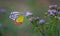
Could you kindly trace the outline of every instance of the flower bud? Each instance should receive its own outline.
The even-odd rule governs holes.
[[[33,17],[32,17],[28,19],[30,20],[28,21],[32,22],[36,19]]]

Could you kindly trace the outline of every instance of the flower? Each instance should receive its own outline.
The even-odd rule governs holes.
[[[1,7],[0,12],[6,12],[6,9],[2,8]]]
[[[50,13],[54,13],[58,11],[54,10],[50,10],[49,8],[48,12]]]
[[[0,24],[0,28],[2,28],[2,26],[4,25]]]
[[[32,22],[36,19],[33,17],[32,17],[28,19],[30,20],[28,21]]]
[[[39,19],[39,24],[41,24],[45,22],[44,18],[43,20],[42,18],[40,21]]]
[[[33,14],[30,12],[26,12],[26,15],[24,16],[29,16]]]
[[[54,16],[57,11],[55,10],[50,10],[49,8],[48,12],[49,14]]]

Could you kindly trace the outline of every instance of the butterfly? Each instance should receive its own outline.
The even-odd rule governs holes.
[[[24,19],[24,17],[23,13],[19,12],[11,12],[10,16],[8,17],[14,21],[14,24],[22,24]]]

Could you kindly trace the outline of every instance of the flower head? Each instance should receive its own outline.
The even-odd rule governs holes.
[[[48,12],[49,14],[54,16],[57,11],[55,10],[50,10],[49,8]]]
[[[6,12],[6,9],[2,8],[1,7],[0,12]]]
[[[25,17],[26,16],[34,15],[30,12],[26,12],[26,13]]]
[[[0,24],[0,28],[2,28],[2,26],[4,25]]]
[[[41,24],[45,22],[44,18],[43,20],[42,18],[40,21],[39,19],[39,24]]]
[[[30,20],[28,21],[32,22],[36,19],[33,17],[32,17],[28,19]]]
[[[58,11],[54,10],[50,10],[49,8],[48,12],[50,13],[54,13]]]

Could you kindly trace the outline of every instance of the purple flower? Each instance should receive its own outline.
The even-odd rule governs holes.
[[[2,28],[2,26],[4,25],[0,24],[0,28]]]
[[[42,18],[40,21],[39,19],[39,24],[41,24],[45,22],[44,18],[43,20]]]
[[[0,12],[6,12],[6,9],[2,8],[1,10],[0,8]]]
[[[34,15],[30,12],[26,12],[26,13],[25,17],[26,16]]]
[[[49,8],[48,12],[49,14],[54,16],[57,11],[55,10],[50,10]]]

